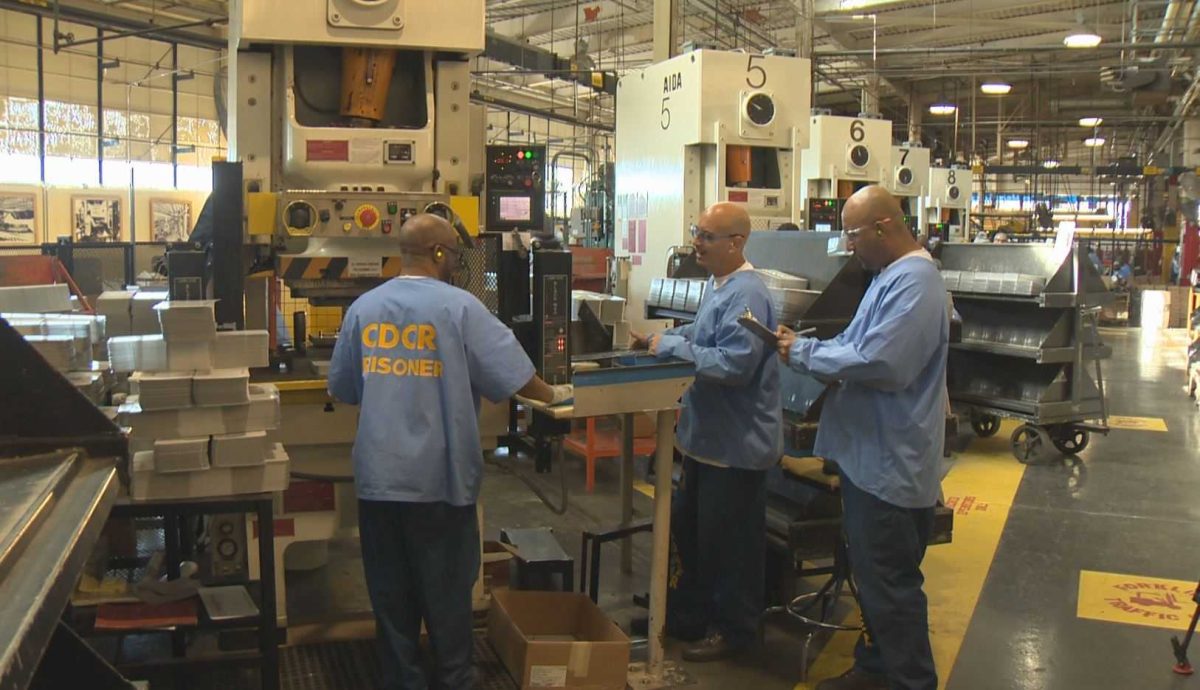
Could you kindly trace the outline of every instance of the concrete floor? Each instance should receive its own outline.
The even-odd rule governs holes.
[[[974,690],[1174,689],[1196,683],[1171,674],[1170,629],[1080,618],[1080,613],[1109,610],[1116,600],[1079,604],[1081,571],[1096,571],[1194,582],[1200,575],[1200,551],[1189,547],[1200,539],[1200,463],[1195,449],[1200,438],[1200,415],[1183,390],[1186,335],[1180,332],[1142,333],[1137,330],[1104,330],[1115,356],[1105,364],[1110,414],[1165,420],[1166,431],[1115,428],[1108,437],[1095,437],[1082,454],[1027,467],[1009,454],[1010,421],[991,439],[973,439],[965,452],[958,453],[943,485],[947,503],[956,508],[954,543],[930,548],[925,567],[930,605],[931,637],[943,689]],[[619,512],[617,461],[599,461],[595,492],[583,493],[583,462],[575,457],[564,464],[571,497],[567,513],[555,516],[513,473],[489,465],[483,493],[486,538],[495,539],[501,527],[552,526],[566,553],[578,558],[581,530],[616,524]],[[804,631],[783,620],[767,623],[763,647],[733,663],[683,665],[697,688],[803,689],[850,666],[855,632],[816,636],[807,663],[801,653]],[[327,591],[345,607],[362,609],[361,565],[353,549],[338,547],[335,570],[289,576],[291,615],[302,617],[315,606],[337,608]],[[617,546],[606,547],[600,604],[621,627],[643,612],[632,604],[632,595],[647,590],[649,534],[636,536],[632,575],[620,573]],[[1164,606],[1185,623],[1192,610],[1189,586]],[[557,499],[560,476],[553,474],[534,478],[543,491]],[[650,513],[651,499],[638,493],[634,504],[639,517]],[[853,625],[857,612],[848,604],[835,617]],[[679,646],[671,643],[668,654],[678,660]],[[191,677],[188,687],[211,687]],[[801,682],[806,665],[811,681]]]

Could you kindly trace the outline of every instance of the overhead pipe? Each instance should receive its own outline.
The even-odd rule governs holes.
[[[830,51],[817,51],[813,53],[813,59],[829,59],[876,55],[882,56],[895,55],[933,55],[940,54],[951,55],[974,54],[1020,54],[1057,52],[1078,54],[1081,50],[1060,45],[1049,44],[1045,46],[1025,47],[1001,47],[961,46],[882,48],[873,51],[869,49],[857,49]],[[1090,53],[1103,52],[1112,52],[1147,47],[1144,43],[1103,43],[1096,47],[1087,49]],[[1200,48],[1200,40],[1194,41],[1179,41],[1156,46],[1162,50]]]
[[[1056,113],[1066,110],[1089,110],[1126,108],[1129,104],[1128,99],[1119,97],[1110,97],[1108,98],[1059,98],[1050,100],[1050,112]]]
[[[1164,14],[1163,20],[1155,37],[1154,43],[1158,46],[1165,44],[1169,38],[1173,38],[1181,16],[1187,16],[1190,12],[1191,6],[1193,3],[1186,0],[1171,0],[1168,4]]]

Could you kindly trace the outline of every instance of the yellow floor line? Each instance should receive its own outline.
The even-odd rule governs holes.
[[[925,591],[928,597],[932,646],[941,688],[945,687],[971,619],[1023,474],[1025,467],[1011,455],[1008,439],[1016,423],[1007,420],[996,435],[988,439],[974,439],[968,451],[957,456],[954,467],[942,484],[947,504],[956,507],[953,540],[951,544],[932,547],[928,552],[922,568],[926,576]],[[810,681],[796,685],[796,690],[810,690],[822,679],[838,675],[851,666],[857,633],[840,632],[833,635],[808,672]],[[858,612],[850,612],[848,620],[859,621]]]

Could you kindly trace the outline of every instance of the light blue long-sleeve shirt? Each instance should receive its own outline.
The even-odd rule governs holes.
[[[822,408],[815,447],[815,454],[835,461],[855,485],[891,504],[907,508],[925,508],[935,505],[940,490],[940,462],[944,446],[946,366],[949,332],[945,286],[937,267],[926,257],[911,254],[892,263],[871,283],[846,331],[828,341],[799,337],[789,352],[789,365],[794,369],[834,383]]]
[[[774,330],[777,322],[767,288],[754,271],[733,272],[719,288],[711,278],[694,322],[665,332],[656,350],[659,359],[673,356],[695,363],[696,378],[683,396],[681,416],[676,431],[676,444],[682,452],[692,457],[741,469],[764,470],[776,464],[782,453],[782,412],[777,358],[762,340],[736,322],[748,307],[760,322]]]
[[[357,497],[377,501],[444,502],[460,506],[476,503],[483,473],[483,459],[478,427],[479,396],[498,402],[511,396],[532,379],[535,369],[512,333],[470,293],[430,278],[402,278],[389,281],[358,298],[347,310],[330,365],[328,390],[337,400],[361,406],[353,453]]]

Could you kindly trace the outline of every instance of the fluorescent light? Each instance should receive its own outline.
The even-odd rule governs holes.
[[[928,112],[933,115],[951,115],[955,113],[957,109],[956,105],[946,102],[940,102],[929,105]]]
[[[988,81],[980,85],[981,92],[987,95],[1006,95],[1012,91],[1012,85],[1008,83],[999,81]]]
[[[1059,167],[1060,164],[1059,161],[1053,159],[1049,159],[1043,162],[1043,167],[1049,169],[1053,169]]]
[[[1006,144],[1008,148],[1016,150],[1022,150],[1028,147],[1030,142],[1025,139],[1009,139]]]
[[[1106,139],[1102,137],[1091,137],[1084,140],[1084,145],[1088,147],[1099,147],[1105,145]]]
[[[1078,123],[1080,127],[1094,128],[1098,126],[1103,122],[1103,118],[1099,117],[1084,117],[1079,119]]]
[[[1064,37],[1063,42],[1066,47],[1071,48],[1095,48],[1102,42],[1102,38],[1097,34],[1084,30],[1080,30]]]

